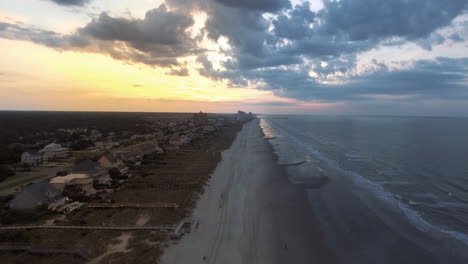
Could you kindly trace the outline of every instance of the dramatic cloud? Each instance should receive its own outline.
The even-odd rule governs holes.
[[[274,12],[284,8],[289,8],[291,5],[289,1],[290,0],[258,0],[254,1],[250,0],[215,0],[215,1],[228,6],[233,7],[252,10],[270,12]]]
[[[448,39],[455,41],[464,41],[455,34],[445,37],[435,31],[451,24],[453,19],[467,11],[468,2],[464,0],[445,2],[433,0],[391,0],[387,1],[371,0],[354,1],[350,0],[324,1],[324,8],[315,12],[311,10],[308,1],[288,9],[274,9],[278,15],[270,19],[262,15],[263,10],[228,4],[231,8],[215,5],[205,8],[209,14],[206,28],[209,37],[215,40],[222,36],[227,37],[232,48],[227,54],[233,58],[225,63],[226,71],[215,71],[205,60],[199,59],[205,67],[199,71],[206,76],[211,76],[214,80],[224,79],[229,80],[233,86],[252,85],[264,89],[274,91],[277,95],[295,98],[307,98],[311,100],[360,100],[369,95],[420,94],[438,96],[436,87],[448,87],[442,92],[455,91],[461,92],[466,85],[460,81],[465,72],[447,73],[442,71],[432,72],[416,63],[414,70],[392,71],[383,66],[377,71],[341,79],[342,85],[324,83],[329,75],[345,75],[356,67],[356,55],[362,52],[369,51],[382,45],[398,45],[410,41],[427,50],[431,50],[433,45],[440,45]],[[454,61],[448,63],[437,60],[436,64],[446,66]]]
[[[273,21],[274,29],[276,36],[281,38],[296,39],[302,39],[314,33],[310,25],[315,21],[315,13],[310,10],[310,6],[308,2],[305,2],[300,5],[295,6],[295,8],[289,13],[289,17],[285,14],[281,14]]]
[[[57,4],[67,6],[82,6],[89,2],[91,0],[49,0]]]
[[[190,55],[199,51],[194,40],[188,34],[187,29],[194,24],[193,17],[169,11],[164,4],[147,12],[144,19],[115,18],[104,12],[83,27],[76,30],[74,34],[64,36],[56,33],[18,24],[0,23],[0,37],[10,39],[27,40],[50,47],[60,49],[72,49],[109,54],[116,59],[133,62],[138,62],[150,65],[167,66],[178,65],[177,57]]]
[[[468,0],[441,1],[437,0],[323,0],[323,8],[313,11],[308,1],[292,6],[289,0],[167,0],[161,6],[147,12],[143,19],[116,17],[104,12],[68,36],[20,24],[0,23],[0,37],[30,41],[57,49],[104,53],[123,61],[143,63],[153,66],[169,67],[167,74],[185,76],[189,74],[185,64],[180,63],[181,57],[196,56],[200,74],[216,81],[226,81],[232,86],[247,86],[272,91],[277,95],[291,98],[323,101],[366,100],[374,96],[400,96],[450,98],[466,96],[466,60],[442,58],[412,62],[412,67],[402,67],[396,70],[374,62],[373,70],[357,72],[358,58],[363,52],[371,52],[383,47],[397,47],[413,42],[428,53],[436,46],[464,42],[467,34],[454,31],[453,20],[468,13]],[[189,32],[195,24],[194,13],[203,13],[207,20],[195,37]],[[215,43],[227,40],[228,48],[201,48],[205,42]],[[208,53],[214,50],[227,59],[214,63],[209,60]],[[54,1],[65,4],[72,1]],[[87,1],[74,1],[83,4]]]
[[[189,72],[187,68],[183,67],[179,68],[181,69],[172,69],[169,74],[171,75],[180,76],[188,76],[189,74]]]
[[[411,67],[407,69],[395,70],[389,70],[386,66],[381,66],[377,70],[361,75],[351,77],[343,82],[336,84],[328,84],[318,83],[305,72],[292,74],[288,71],[275,70],[261,71],[254,75],[261,77],[261,81],[265,82],[264,89],[275,89],[284,96],[293,98],[310,100],[325,101],[367,100],[373,96],[408,96],[414,98],[421,98],[468,99],[468,91],[467,86],[468,58],[461,59],[441,58],[434,60],[419,60]],[[290,87],[287,89],[281,89],[286,86]]]
[[[427,37],[436,29],[448,25],[457,16],[465,12],[468,6],[468,2],[464,0],[439,1],[435,0],[389,0],[385,1],[375,0],[361,0],[359,1],[347,0],[336,1],[324,0],[324,7],[320,13],[321,19],[323,21],[318,30],[323,33],[332,35],[345,34],[352,40],[361,40],[373,38],[378,39],[393,36],[403,37],[409,39],[415,39]]]
[[[168,11],[165,5],[161,5],[160,7],[147,12],[144,19],[115,18],[103,13],[87,25],[79,29],[75,35],[71,36],[77,39],[84,39],[93,44],[100,50],[111,55],[116,58],[134,61],[152,65],[166,65],[177,64],[176,59],[181,56],[189,55],[197,51],[196,42],[188,35],[187,30],[194,22],[192,17]]]
[[[32,27],[27,27],[20,24],[15,24],[3,22],[0,22],[0,37],[2,38],[16,40],[24,40],[29,41],[43,45],[51,47],[59,47],[64,46],[66,41],[62,37],[62,36],[54,32],[40,29]]]

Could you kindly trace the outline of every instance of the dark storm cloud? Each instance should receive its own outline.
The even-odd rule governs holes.
[[[467,11],[468,1],[464,0],[456,0],[447,2],[432,0],[416,0],[412,1],[398,0],[381,1],[377,0],[367,0],[355,1],[351,0],[331,1],[326,0],[324,4],[324,8],[316,13],[312,12],[306,3],[294,7],[288,16],[280,14],[273,22],[276,37],[290,40],[290,45],[284,48],[291,54],[303,54],[312,58],[334,58],[343,54],[348,54],[370,50],[389,38],[397,37],[416,42],[429,51],[433,45],[442,44],[446,40],[439,34],[435,34],[434,31],[451,23],[455,17]]]
[[[82,28],[77,29],[75,33],[65,36],[52,32],[16,24],[0,23],[0,37],[9,39],[26,40],[61,50],[73,49],[94,52],[105,53],[116,59],[132,62],[136,62],[164,67],[178,65],[177,58],[199,52],[194,40],[188,35],[187,29],[194,24],[193,17],[169,11],[164,4],[148,12],[143,19],[137,19],[113,17],[104,12]]]
[[[170,75],[179,76],[188,76],[189,74],[189,72],[187,68],[183,67],[179,68],[181,69],[172,69],[169,73]]]
[[[314,33],[310,26],[315,20],[315,13],[310,10],[309,2],[305,2],[300,5],[296,5],[293,10],[289,13],[289,17],[285,14],[281,14],[273,21],[274,29],[276,36],[281,38],[296,39],[302,39]]]
[[[67,6],[83,6],[89,2],[91,0],[49,0],[57,4]]]
[[[203,76],[211,76],[214,80],[224,79],[229,80],[234,87],[255,83],[263,89],[274,91],[278,95],[300,99],[304,98],[329,101],[346,100],[360,100],[372,95],[398,95],[413,94],[438,97],[438,92],[452,94],[456,91],[461,93],[466,85],[461,82],[464,72],[450,73],[442,71],[430,71],[427,65],[423,67],[418,63],[413,70],[391,71],[379,64],[379,70],[349,79],[342,85],[328,85],[320,83],[329,75],[338,74],[347,74],[356,67],[356,54],[367,51],[382,45],[402,45],[409,41],[414,42],[426,50],[431,50],[433,45],[440,45],[448,39],[459,41],[456,35],[445,37],[435,31],[441,28],[450,25],[454,18],[467,11],[468,1],[460,0],[445,2],[433,0],[392,0],[386,1],[374,0],[325,1],[323,9],[313,12],[307,2],[285,10],[277,11],[277,16],[272,19],[266,19],[258,9],[221,8],[217,5],[207,6],[209,15],[206,28],[209,37],[215,40],[222,36],[227,37],[232,48],[227,54],[234,58],[225,63],[226,71],[216,71],[205,61],[200,71]],[[456,61],[447,62],[439,59],[431,66],[440,65],[447,67]],[[314,71],[317,76],[311,77],[309,71]],[[321,61],[327,61],[326,65],[321,65]]]
[[[167,67],[169,74],[185,76],[189,71],[179,63],[178,58],[196,54],[200,74],[213,79],[228,81],[233,87],[251,85],[288,97],[328,101],[359,100],[377,95],[412,95],[441,97],[443,92],[447,97],[457,94],[465,94],[463,80],[467,63],[462,60],[452,60],[440,58],[434,61],[419,61],[410,69],[393,71],[375,62],[375,70],[354,77],[351,72],[356,69],[358,54],[383,46],[396,46],[412,42],[427,50],[446,41],[455,42],[465,41],[455,32],[448,36],[438,30],[451,24],[456,16],[467,13],[468,1],[464,0],[441,1],[437,0],[324,0],[323,9],[312,11],[308,2],[292,6],[289,0],[165,0],[170,9],[164,5],[149,11],[143,19],[116,17],[103,13],[72,34],[65,36],[52,32],[17,24],[0,23],[0,37],[30,41],[58,49],[71,49],[108,54],[114,58],[125,61]],[[202,35],[192,37],[186,32],[194,23],[192,16],[193,10],[207,13],[207,19],[202,34],[215,42],[222,37],[226,37],[231,48],[220,51],[230,58],[223,65],[225,70],[215,69],[204,51],[197,46]],[[322,84],[331,75],[345,75],[344,84]]]
[[[450,39],[455,42],[463,42],[464,40],[459,34],[455,33],[454,33],[450,35],[449,38]]]
[[[427,37],[436,29],[450,24],[453,18],[465,12],[468,5],[468,1],[464,0],[439,1],[437,0],[389,0],[385,1],[377,0],[361,0],[359,1],[347,0],[336,1],[324,0],[324,7],[320,13],[321,19],[323,23],[320,27],[320,31],[326,34],[345,34],[349,36],[351,40],[360,40],[372,38],[379,38],[391,36],[397,36],[409,39],[415,39]]]
[[[318,83],[305,72],[292,74],[288,71],[276,70],[261,71],[256,74],[260,79],[266,83],[264,89],[273,89],[284,96],[299,99],[325,101],[366,100],[371,96],[408,96],[420,98],[459,99],[463,97],[468,99],[468,90],[466,86],[468,66],[468,59],[437,58],[435,61],[423,60],[417,61],[414,66],[408,69],[396,70],[390,70],[383,66],[373,72],[352,77],[341,84],[324,84]]]
[[[270,12],[274,12],[280,10],[284,8],[289,8],[291,5],[289,0],[213,0],[224,5],[237,8],[252,10]]]
[[[102,42],[98,47],[104,52],[106,52],[118,59],[122,58],[151,65],[172,65],[177,64],[177,58],[181,56],[185,56],[197,51],[196,44],[186,31],[194,22],[192,17],[169,11],[164,4],[159,7],[147,12],[144,19],[115,18],[110,16],[105,12],[84,27],[79,29],[73,37],[77,39],[89,39]],[[130,48],[130,52],[124,51]]]
[[[0,37],[2,38],[16,40],[24,40],[29,41],[43,45],[51,47],[60,47],[64,46],[66,41],[62,37],[62,36],[54,32],[35,28],[33,27],[27,27],[20,24],[14,24],[10,23],[0,22]]]

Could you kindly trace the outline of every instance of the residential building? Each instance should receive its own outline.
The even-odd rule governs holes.
[[[29,165],[35,166],[39,165],[43,163],[43,155],[37,150],[32,150],[24,152],[23,152],[21,156],[21,163]]]
[[[43,158],[45,161],[56,158],[64,158],[68,156],[69,152],[70,151],[66,148],[64,148],[60,145],[55,143],[50,143],[52,144],[47,145],[42,149],[38,152],[42,154]]]
[[[61,191],[63,191],[66,185],[72,185],[79,186],[82,191],[84,195],[91,195],[96,193],[96,191],[93,186],[93,178],[86,174],[67,174],[69,175],[56,177],[50,179],[50,183],[56,188]]]
[[[21,192],[17,194],[10,204],[10,208],[17,210],[33,210],[37,207],[44,204],[54,204],[62,199],[61,195],[61,191],[56,188],[46,180],[41,182],[37,183],[26,186]]]
[[[113,148],[118,147],[120,145],[119,142],[95,142],[94,145],[95,145],[95,149],[102,150],[109,150]]]
[[[118,170],[122,173],[126,173],[128,171],[128,167],[126,167],[122,160],[116,155],[109,153],[108,153],[104,155],[98,160],[98,163],[103,167],[108,169],[115,168],[120,169]]]
[[[79,162],[72,168],[71,173],[74,174],[85,174],[94,179],[99,181],[99,183],[104,184],[108,183],[110,180],[110,178],[108,174],[108,169],[104,167],[101,166],[100,163],[89,160],[84,160]]]

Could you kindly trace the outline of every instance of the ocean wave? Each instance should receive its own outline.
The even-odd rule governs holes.
[[[425,233],[436,234],[448,238],[454,238],[468,246],[468,236],[462,233],[436,226],[424,219],[419,212],[409,207],[411,205],[395,197],[395,195],[385,190],[381,183],[377,183],[368,179],[357,172],[351,171],[341,168],[338,162],[326,157],[311,144],[302,141],[292,134],[277,126],[275,128],[268,120],[268,122],[262,119],[261,126],[264,131],[265,135],[269,134],[269,137],[286,138],[290,140],[294,145],[302,146],[311,154],[316,158],[335,170],[342,175],[346,176],[352,182],[354,186],[371,192],[373,196],[386,203],[394,208],[399,210],[408,220],[411,224],[419,230]],[[281,151],[277,151],[278,156],[282,155]],[[403,184],[409,184],[406,182],[398,182]],[[396,181],[391,184],[399,184]],[[358,195],[360,193],[354,192]],[[365,201],[365,199],[360,200]]]

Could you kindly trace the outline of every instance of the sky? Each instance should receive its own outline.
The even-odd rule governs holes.
[[[18,0],[0,2],[0,110],[131,111],[166,112],[233,112],[239,109],[259,113],[294,114],[333,114],[441,116],[468,116],[468,0],[309,0],[94,0]]]

